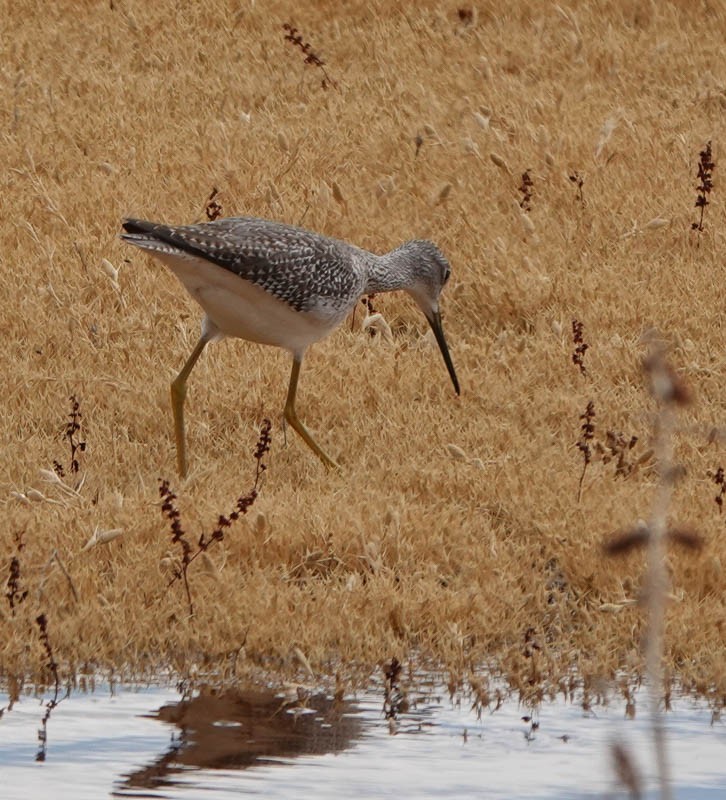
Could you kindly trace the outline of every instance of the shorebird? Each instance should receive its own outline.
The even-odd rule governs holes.
[[[363,295],[404,289],[421,308],[432,329],[457,395],[460,387],[443,332],[438,298],[450,275],[450,265],[433,242],[419,240],[407,242],[390,252],[379,256],[345,242],[290,225],[251,217],[236,217],[189,225],[175,226],[125,218],[121,239],[149,252],[168,266],[204,311],[200,338],[171,387],[178,471],[184,477],[187,473],[184,409],[187,379],[207,343],[229,336],[286,349],[292,354],[292,370],[283,417],[327,467],[338,467],[317,444],[297,416],[295,404],[300,367],[307,348],[339,326]]]

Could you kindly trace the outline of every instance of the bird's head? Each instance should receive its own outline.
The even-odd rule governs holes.
[[[409,284],[404,288],[421,309],[432,328],[456,392],[460,394],[459,384],[444,335],[439,308],[439,297],[451,274],[451,268],[446,258],[432,242],[419,240],[406,242],[398,249],[406,261],[409,271]]]

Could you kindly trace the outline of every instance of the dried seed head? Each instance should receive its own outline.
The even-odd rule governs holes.
[[[102,257],[101,262],[101,267],[105,274],[109,277],[113,284],[117,284],[119,272],[108,259]]]
[[[507,163],[504,158],[494,152],[490,152],[490,157],[491,161],[498,167],[506,172],[512,174]]]
[[[97,525],[93,533],[80,552],[86,551],[98,545],[107,544],[120,536],[124,533],[124,530],[119,528],[118,529],[100,530]]]
[[[455,460],[464,462],[468,460],[468,458],[464,450],[460,447],[452,443],[446,445],[448,451],[450,456]]]
[[[447,183],[442,186],[438,192],[434,202],[438,205],[446,201],[450,194],[452,187],[452,183]]]
[[[381,313],[375,313],[365,317],[362,323],[362,331],[369,330],[379,333],[386,342],[392,344],[394,340],[390,326]]]
[[[474,111],[473,115],[474,119],[481,129],[488,130],[490,125],[490,119],[482,114]]]
[[[332,190],[333,198],[337,203],[341,205],[345,205],[346,201],[340,188],[337,182],[333,182],[332,186]]]
[[[315,675],[309,662],[307,658],[299,647],[295,646],[293,649],[293,654],[298,661],[308,673],[310,677],[314,679]],[[298,687],[298,697],[300,689],[305,687]]]
[[[39,469],[39,474],[41,478],[44,482],[55,484],[61,484],[62,482],[58,474],[53,470]]]
[[[255,521],[255,532],[259,535],[263,535],[267,528],[267,520],[266,515],[261,510],[257,515]]]
[[[106,544],[121,536],[124,532],[124,530],[120,528],[116,529],[100,530],[97,535],[97,545]]]
[[[526,214],[520,212],[519,216],[524,230],[526,234],[530,235],[534,234],[536,230],[535,225],[531,218]]]

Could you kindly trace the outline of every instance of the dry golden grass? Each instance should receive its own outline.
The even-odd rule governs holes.
[[[591,680],[641,668],[642,612],[622,602],[637,597],[644,556],[608,561],[600,549],[606,535],[648,517],[658,476],[648,460],[626,479],[595,457],[578,501],[580,416],[592,399],[598,442],[608,429],[639,437],[636,457],[651,446],[653,405],[640,375],[644,332],[657,327],[672,341],[671,360],[695,393],[675,443],[686,474],[675,489],[672,522],[697,528],[707,543],[701,554],[671,550],[672,592],[665,632],[667,668],[690,688],[723,692],[726,530],[707,471],[726,461],[722,276],[726,223],[718,157],[726,94],[723,55],[726,13],[722,4],[619,0],[595,4],[480,1],[468,20],[463,2],[247,3],[114,3],[3,3],[0,175],[4,212],[0,238],[4,394],[0,406],[3,585],[17,555],[24,598],[12,615],[6,597],[0,599],[0,668],[4,676],[42,677],[47,659],[34,618],[43,613],[62,674],[91,666],[119,671],[299,669],[302,654],[319,673],[370,665],[392,656],[431,659],[458,674],[488,663],[525,692],[552,687],[575,673]],[[191,476],[177,479],[168,387],[198,337],[199,310],[163,266],[118,241],[119,221],[126,213],[175,223],[197,220],[214,185],[225,215],[248,214],[290,221],[382,252],[409,238],[431,237],[449,257],[454,273],[443,299],[446,331],[463,390],[457,400],[422,316],[403,295],[375,299],[395,334],[392,345],[349,324],[310,351],[302,371],[297,410],[323,446],[344,468],[329,474],[294,434],[284,446],[280,420],[290,364],[287,354],[234,340],[209,348],[192,375],[187,403]],[[196,614],[189,619],[183,585],[168,584],[169,554],[179,556],[158,506],[158,478],[169,477],[192,541],[253,484],[253,447],[264,416],[273,421],[273,445],[262,493],[248,516],[189,570]],[[87,450],[80,458],[85,481],[77,498],[41,480],[39,472],[71,454],[63,435],[72,393],[79,399]],[[692,232],[698,152],[713,138],[716,183],[702,233]],[[338,86],[322,88],[320,70],[284,38],[284,22],[298,26]],[[586,376],[572,362],[572,318],[584,323]],[[519,211],[521,174],[528,169],[534,183],[530,213]],[[83,550],[95,528],[124,531],[110,542]],[[581,204],[572,173],[584,177]]]

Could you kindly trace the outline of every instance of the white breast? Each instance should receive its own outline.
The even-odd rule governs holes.
[[[342,322],[346,315],[346,310],[318,307],[314,312],[299,312],[258,286],[213,263],[181,251],[171,252],[155,251],[154,255],[171,269],[193,298],[198,302],[214,325],[225,335],[284,348],[299,355],[311,344],[326,336]]]

